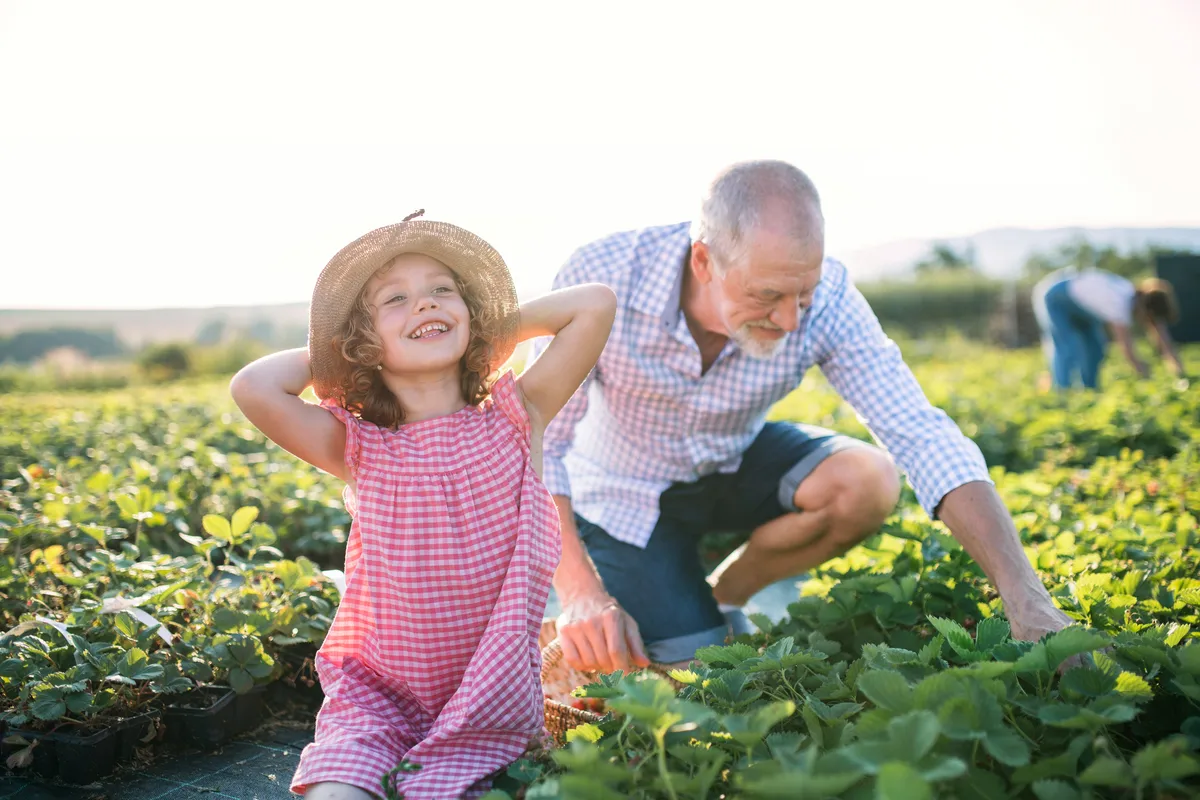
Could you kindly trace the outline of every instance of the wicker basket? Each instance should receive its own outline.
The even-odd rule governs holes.
[[[566,732],[582,724],[600,722],[605,716],[596,713],[575,708],[568,704],[570,692],[575,688],[595,681],[596,673],[576,671],[567,666],[563,660],[563,652],[557,637],[555,621],[550,619],[543,621],[539,642],[542,646],[542,665],[541,676],[543,687],[549,690],[544,700],[545,710],[545,729],[556,746],[564,746],[566,742]],[[667,675],[669,668],[659,664],[651,664],[649,669],[667,678],[676,690],[684,686]]]

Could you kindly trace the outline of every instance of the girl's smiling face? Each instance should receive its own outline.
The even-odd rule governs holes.
[[[382,343],[384,370],[394,374],[423,373],[457,370],[470,340],[470,313],[453,271],[440,262],[422,254],[403,254],[370,280],[364,290],[371,309],[374,328]]]

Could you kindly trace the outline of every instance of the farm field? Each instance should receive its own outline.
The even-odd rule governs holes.
[[[782,621],[757,618],[763,632],[699,653],[703,667],[673,675],[682,690],[655,676],[605,677],[581,693],[600,699],[609,717],[575,729],[566,748],[522,760],[497,782],[494,797],[665,798],[1186,798],[1200,795],[1200,388],[1158,372],[1138,383],[1114,354],[1105,365],[1106,392],[1060,396],[1037,391],[1041,353],[912,343],[904,351],[926,391],[981,447],[1025,544],[1058,604],[1078,625],[1038,643],[1012,641],[999,599],[946,530],[919,510],[909,488],[882,533],[812,575]],[[33,771],[55,736],[99,737],[135,719],[148,719],[136,745],[148,744],[162,718],[202,686],[221,686],[241,700],[269,685],[311,689],[311,659],[337,609],[339,570],[349,523],[336,482],[269,444],[237,411],[222,380],[105,392],[0,396],[0,634],[0,723],[7,768]],[[865,430],[815,373],[771,414],[865,436]],[[1200,347],[1184,348],[1189,375],[1200,376]],[[719,558],[725,543],[713,539],[705,547]],[[1075,655],[1088,666],[1060,670]]]

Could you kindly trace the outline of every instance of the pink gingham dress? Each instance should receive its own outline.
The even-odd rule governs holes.
[[[315,663],[326,698],[317,717],[315,739],[304,750],[290,788],[297,793],[318,782],[341,781],[382,796],[382,777],[406,759],[422,768],[405,774],[398,787],[407,800],[477,797],[490,787],[490,777],[520,757],[544,724],[538,634],[560,550],[558,513],[531,460],[530,422],[510,371],[497,380],[488,399],[447,416],[405,424],[391,431],[363,421],[332,403],[323,404],[347,427],[345,459],[356,484],[356,506],[347,544],[345,594]]]

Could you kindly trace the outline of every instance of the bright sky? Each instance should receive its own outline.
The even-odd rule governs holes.
[[[718,166],[740,158],[785,158],[808,170],[823,195],[831,255],[898,238],[966,234],[994,226],[1200,225],[1200,46],[1200,2],[1173,2],[750,2],[449,3],[437,2],[60,2],[0,0],[0,307],[150,307],[307,301],[318,271],[343,244],[418,207],[480,233],[505,255],[523,296],[542,292],[573,248],[616,230],[688,219],[701,188]]]

